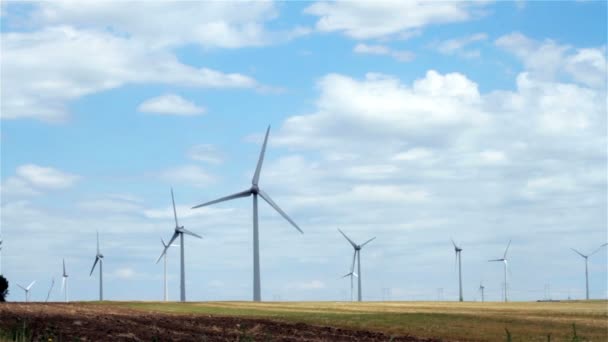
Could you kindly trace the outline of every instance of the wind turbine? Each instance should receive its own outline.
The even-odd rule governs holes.
[[[173,190],[171,187],[171,193],[174,216],[175,224],[174,233],[170,240],[168,244],[165,245],[163,240],[164,249],[156,263],[158,263],[162,257],[166,254],[167,250],[172,244],[179,235],[180,238],[180,302],[186,302],[185,279],[184,242],[184,234],[190,235],[198,238],[202,238],[201,236],[190,231],[179,225],[177,217],[175,204]],[[165,267],[165,297],[166,295],[166,265]],[[166,264],[166,258],[165,260],[165,266]]]
[[[588,270],[588,258],[596,253],[603,247],[608,245],[608,243],[604,243],[591,253],[587,255],[582,254],[582,253],[575,249],[571,248],[571,249],[585,259],[585,269],[586,289],[586,299],[589,300],[589,291]]]
[[[99,235],[97,231],[97,252],[96,254],[94,263],[90,272],[90,276],[91,276],[98,262],[99,262],[99,300],[103,302],[103,260],[104,256],[100,253],[99,242]]]
[[[353,300],[353,276],[358,278],[358,276],[352,269],[351,272],[350,272],[340,278],[345,278],[349,276],[350,276],[350,280],[351,298],[351,303]]]
[[[482,282],[480,282],[479,289],[479,290],[481,293],[481,302],[484,302],[484,292],[485,286],[483,286]]]
[[[463,300],[462,280],[461,265],[461,256],[462,248],[458,247],[452,238],[453,247],[454,245],[455,255],[456,261],[458,262],[459,276],[459,301],[462,302]]]
[[[168,295],[167,276],[167,255],[165,252],[161,257],[163,258],[164,264],[164,301],[168,301]],[[161,237],[161,242],[164,248],[167,248],[171,246],[178,246],[176,245],[167,245]]]
[[[47,296],[45,300],[45,303],[48,302],[49,299],[53,288],[55,283],[55,280],[53,276],[52,280],[51,285],[47,294]]]
[[[208,202],[195,206],[192,209],[198,208],[221,202],[243,197],[253,196],[253,283],[253,301],[261,301],[261,286],[260,273],[259,250],[258,217],[258,195],[264,200],[282,216],[302,234],[304,233],[295,222],[273,201],[269,195],[260,189],[258,184],[269,134],[270,126],[268,126],[258,161],[252,181],[252,185],[249,189]]]
[[[61,291],[65,292],[64,293],[65,302],[68,302],[68,285],[67,283],[68,275],[66,271],[65,263],[65,259],[63,259],[63,265],[62,282]]]
[[[25,291],[25,302],[27,303],[29,299],[29,292],[34,284],[36,283],[36,280],[34,280],[26,287],[24,287],[18,284],[17,285]]]
[[[503,262],[504,266],[504,301],[507,302],[508,300],[508,291],[507,274],[508,262],[507,258],[507,254],[509,247],[511,243],[511,240],[510,240],[505,251],[503,255],[503,258],[497,259],[489,260],[489,262]]]
[[[361,277],[360,251],[364,246],[376,238],[374,237],[368,240],[364,244],[358,245],[351,240],[345,233],[338,229],[338,230],[347,240],[351,244],[354,249],[353,260],[351,268],[351,273],[354,272],[355,258],[358,266],[357,272],[358,284],[358,301],[362,302]]]

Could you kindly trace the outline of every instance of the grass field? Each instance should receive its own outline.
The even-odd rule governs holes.
[[[547,341],[547,335],[551,333],[551,341],[572,341],[574,323],[578,336],[585,341],[608,341],[608,301],[603,301],[537,302],[492,303],[466,302],[369,302],[359,303],[337,302],[267,302],[263,303],[241,302],[170,303],[154,302],[112,302],[92,305],[112,305],[147,311],[255,317],[290,322],[302,322],[311,324],[379,331],[390,334],[408,334],[420,337],[432,337],[450,340],[461,340],[506,341],[505,327],[511,332],[514,341]]]

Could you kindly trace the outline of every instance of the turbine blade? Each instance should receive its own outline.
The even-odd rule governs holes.
[[[345,278],[349,276],[353,275],[353,272],[350,272],[348,273],[341,277],[341,278]]]
[[[65,260],[64,258],[63,260],[63,275],[65,276],[66,275]]]
[[[505,250],[503,257],[503,259],[506,259],[508,250],[510,246],[511,242],[511,239],[508,244],[506,249]]]
[[[90,272],[90,276],[91,276],[95,268],[95,267],[99,260],[99,257],[96,256],[94,263]]]
[[[260,189],[259,191],[258,189],[258,194],[272,207],[301,233],[303,234],[303,232],[299,227],[282,209],[271,199],[269,195],[264,192]]]
[[[258,185],[261,170],[264,159],[265,151],[269,134],[270,126],[270,124],[267,129],[262,147],[259,157],[258,163],[257,163],[254,175],[252,180],[252,184],[254,185]]]
[[[359,247],[361,247],[365,246],[367,244],[377,238],[375,237],[372,238],[368,240]]]
[[[338,230],[347,240],[353,247],[354,248],[358,247],[357,246],[345,233],[338,228]]]
[[[166,253],[167,250],[171,244],[179,235],[179,234],[176,230],[173,235],[169,242],[169,244],[165,245],[165,246],[161,254],[157,260],[156,262],[157,264]]]
[[[353,254],[353,258],[351,268],[351,273],[355,272],[354,271],[355,262],[356,258],[357,251],[355,250]]]
[[[457,249],[458,248],[456,244],[452,238],[451,241],[455,249]]]
[[[28,285],[26,289],[29,291],[36,282],[36,280],[33,281]],[[54,279],[53,280],[54,282]]]
[[[97,252],[98,256],[100,254],[99,241],[99,236],[98,231],[96,231],[97,239]]]
[[[493,260],[488,260],[488,262],[501,262],[505,260],[503,259],[491,259]]]
[[[161,237],[161,242],[163,246],[163,247],[167,247],[168,246]]]
[[[185,234],[189,235],[202,239],[202,236],[199,235],[186,229],[182,227],[178,230],[181,232]]]
[[[19,287],[26,291],[27,291],[27,289],[19,284],[17,284]]]
[[[252,190],[248,189],[244,191],[243,191],[227,196],[211,201],[192,207],[192,209],[194,209],[202,207],[221,202],[225,201],[242,197],[247,197],[251,195],[251,191]]]
[[[171,193],[172,201],[174,216],[176,227],[179,227],[176,211],[176,208],[174,198],[173,190],[171,187]]]
[[[602,249],[600,248],[602,248],[608,245],[608,243],[603,243],[605,244],[600,245],[596,250],[589,254],[589,256],[590,256],[596,253]]]
[[[578,251],[578,250],[571,248],[571,250],[572,250],[578,254],[582,257],[586,258],[587,256]]]

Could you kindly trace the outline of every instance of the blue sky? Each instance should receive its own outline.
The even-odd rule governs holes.
[[[172,230],[169,187],[175,188],[178,213],[187,228],[205,236],[205,240],[186,240],[188,300],[249,300],[251,296],[251,201],[245,199],[195,211],[189,207],[248,187],[266,126],[273,126],[260,184],[306,232],[299,234],[262,202],[260,206],[262,295],[265,300],[341,300],[349,297],[349,280],[337,278],[348,271],[352,250],[335,229],[339,227],[359,241],[377,237],[362,253],[364,299],[379,300],[387,287],[393,300],[434,300],[442,287],[445,299],[457,300],[457,282],[450,236],[462,245],[465,300],[476,300],[481,280],[491,300],[501,299],[502,268],[486,260],[499,257],[512,238],[510,296],[514,300],[541,299],[548,283],[555,298],[584,296],[584,261],[568,248],[590,252],[607,240],[606,59],[606,2],[599,2],[295,2],[291,3],[97,2],[6,2],[2,2],[1,108],[1,202],[2,270],[11,282],[11,301],[24,298],[15,284],[39,280],[31,298],[43,300],[52,277],[60,279],[62,257],[67,259],[72,299],[89,300],[97,298],[97,279],[88,275],[95,254],[95,230],[101,232],[107,299],[153,300],[162,298],[162,265],[153,264],[161,250],[160,237],[169,238]],[[606,250],[590,258],[591,296],[608,297]],[[170,298],[178,298],[178,250],[169,254]]]

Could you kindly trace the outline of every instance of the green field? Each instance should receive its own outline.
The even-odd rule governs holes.
[[[551,341],[572,341],[574,324],[581,341],[608,341],[608,301],[569,301],[539,303],[531,302],[495,303],[463,302],[367,302],[361,303],[339,302],[266,302],[262,303],[242,302],[167,303],[157,302],[114,302],[92,305],[113,305],[148,311],[253,317],[292,322],[303,322],[311,324],[380,331],[390,334],[408,334],[420,337],[435,337],[450,340],[465,340],[506,341],[505,327],[511,332],[514,341],[547,341],[547,335],[551,333]]]

